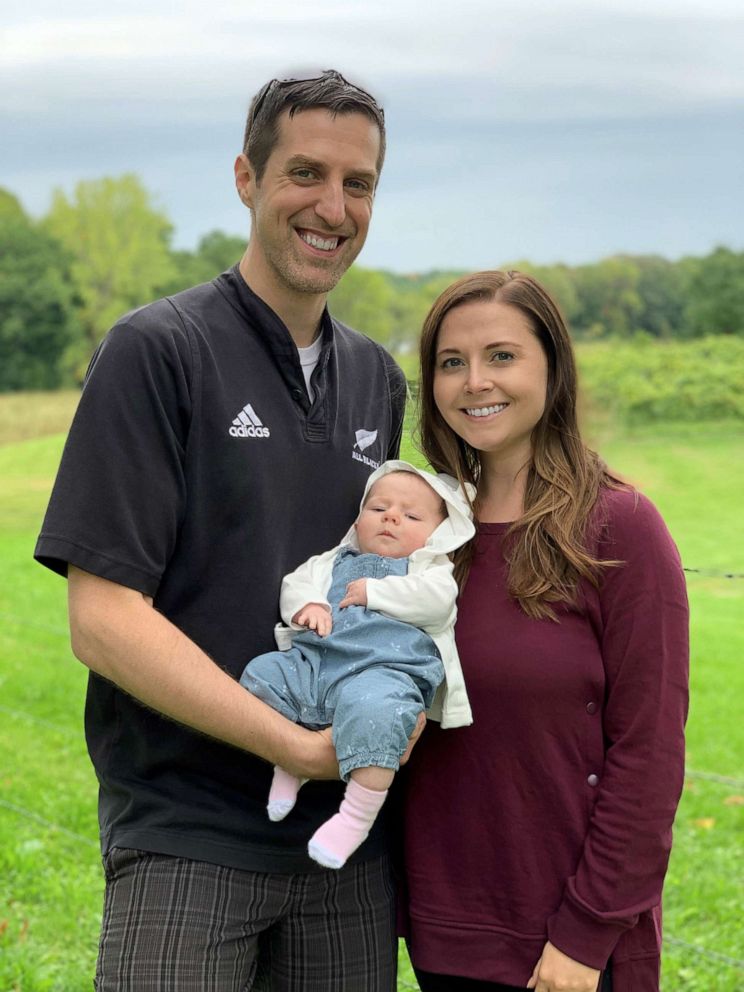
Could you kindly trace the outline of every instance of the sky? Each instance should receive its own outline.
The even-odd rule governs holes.
[[[214,228],[248,238],[250,217],[235,194],[232,171],[250,98],[267,79],[332,67],[369,89],[385,106],[389,149],[361,265],[407,273],[441,269],[479,269],[527,259],[537,264],[590,262],[614,254],[704,255],[720,243],[744,251],[744,4],[739,0],[439,0],[200,1],[120,0],[111,5],[87,0],[28,0],[0,21],[0,185],[14,192],[32,216],[44,215],[56,186],[71,194],[77,181],[135,171],[174,225],[173,245],[191,249]]]

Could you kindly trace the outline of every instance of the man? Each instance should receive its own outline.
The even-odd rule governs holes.
[[[93,358],[36,551],[38,561],[68,576],[72,650],[91,670],[86,710],[87,741],[101,786],[99,815],[107,886],[96,986],[99,992],[239,992],[248,989],[373,991],[395,988],[395,952],[388,867],[379,829],[342,871],[319,869],[306,854],[307,838],[340,803],[340,782],[311,782],[293,814],[280,824],[269,822],[265,806],[272,769],[253,754],[308,778],[334,778],[338,771],[327,737],[290,724],[235,682],[247,660],[272,648],[281,577],[306,558],[337,542],[354,518],[367,475],[383,460],[398,453],[405,396],[403,375],[382,347],[330,318],[326,296],[356,257],[366,237],[385,148],[384,114],[371,96],[331,70],[312,80],[273,80],[260,90],[250,107],[243,152],[235,163],[236,187],[253,220],[250,241],[240,264],[211,282],[127,314],[112,330]]]

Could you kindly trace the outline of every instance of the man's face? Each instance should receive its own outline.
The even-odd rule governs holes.
[[[270,286],[301,293],[324,294],[333,288],[358,255],[366,239],[378,175],[376,168],[380,139],[378,128],[361,112],[334,116],[323,108],[298,112],[292,119],[286,112],[279,120],[279,136],[259,183],[246,156],[240,156],[236,165],[236,180],[241,197],[253,211],[253,230],[249,247],[251,274],[259,286],[268,280]]]

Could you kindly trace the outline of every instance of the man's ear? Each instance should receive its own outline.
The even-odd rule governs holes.
[[[235,185],[239,196],[244,205],[251,209],[254,207],[255,173],[245,153],[241,153],[237,157],[234,164]]]

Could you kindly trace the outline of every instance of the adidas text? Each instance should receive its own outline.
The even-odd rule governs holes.
[[[270,434],[269,428],[261,426],[261,427],[240,425],[241,426],[231,426],[229,429],[229,434],[234,437],[268,438]]]
[[[265,427],[255,411],[252,405],[248,402],[232,421],[232,425],[229,429],[229,434],[234,437],[268,438],[270,434],[269,428]]]

